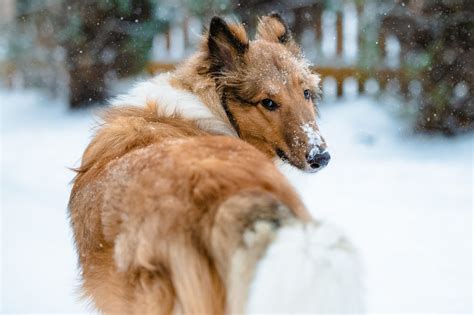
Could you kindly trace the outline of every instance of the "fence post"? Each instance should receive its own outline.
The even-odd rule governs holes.
[[[360,95],[364,93],[365,91],[365,81],[366,79],[364,74],[359,70],[358,72],[357,70],[357,74],[358,90],[358,94]]]
[[[364,39],[362,29],[362,16],[364,8],[362,3],[358,2],[356,6],[357,24],[357,57],[360,61],[361,57],[361,50],[363,46],[364,42]]]
[[[167,53],[169,53],[171,49],[171,27],[169,26],[168,25],[165,31],[165,37],[166,49]]]
[[[189,17],[187,14],[184,18],[183,23],[183,32],[184,46],[186,50],[190,45],[189,34]]]
[[[386,36],[384,31],[382,30],[379,31],[378,39],[378,43],[380,54],[383,59],[385,59],[386,55],[386,45],[385,40]]]
[[[400,88],[400,93],[406,98],[408,98],[409,94],[409,81],[408,77],[404,72],[400,70],[399,73],[398,77]]]
[[[336,42],[337,40],[336,53],[338,57],[342,56],[343,50],[343,16],[341,11],[336,12]]]
[[[386,90],[387,84],[389,79],[390,79],[387,72],[385,71],[379,71],[379,72],[377,76],[377,80],[379,84],[380,91],[382,91]]]
[[[315,33],[316,45],[318,52],[318,54],[321,54],[322,46],[322,16],[323,8],[321,4],[318,4],[314,6],[314,12],[313,10],[314,18],[314,29]]]
[[[336,93],[338,99],[339,98],[343,96],[343,87],[344,79],[343,77],[339,77],[336,79],[337,85],[337,89]]]

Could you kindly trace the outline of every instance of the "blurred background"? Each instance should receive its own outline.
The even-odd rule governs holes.
[[[332,161],[326,170],[310,177],[287,169],[290,179],[316,217],[328,219],[343,227],[359,246],[367,267],[369,312],[427,312],[472,313],[472,154],[474,118],[474,0],[247,0],[0,0],[0,72],[1,146],[2,262],[0,311],[5,312],[84,312],[92,309],[78,299],[77,290],[79,277],[66,210],[72,172],[67,168],[77,166],[95,123],[94,113],[107,105],[108,99],[129,89],[135,82],[173,69],[175,65],[194,52],[211,17],[218,15],[242,21],[253,37],[258,16],[277,10],[286,19],[305,54],[322,78],[323,93],[320,105],[322,131],[331,146]]]
[[[254,32],[257,16],[273,11],[280,11],[288,21],[295,35],[315,68],[338,97],[344,94],[347,85],[354,85],[358,94],[379,94],[387,90],[402,98],[413,120],[414,127],[422,131],[437,131],[452,135],[472,128],[474,119],[472,97],[474,78],[473,27],[474,2],[467,0],[437,0],[333,1],[311,0],[288,1],[184,0],[179,1],[151,0],[81,0],[2,0],[1,20],[2,24],[0,63],[3,84],[7,87],[41,87],[54,95],[66,97],[71,110],[103,102],[110,94],[115,81],[145,72],[151,74],[172,69],[174,65],[194,51],[199,37],[212,15],[226,15],[244,22],[250,32]]]

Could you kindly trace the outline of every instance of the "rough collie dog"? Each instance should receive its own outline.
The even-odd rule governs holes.
[[[86,150],[76,176],[70,199],[70,214],[82,272],[84,295],[93,301],[96,308],[104,313],[211,314],[256,312],[338,312],[361,311],[360,271],[355,253],[351,245],[337,230],[323,223],[314,221],[296,193],[272,162],[281,159],[306,172],[314,172],[324,167],[329,160],[324,139],[320,135],[316,120],[315,98],[318,93],[319,78],[310,71],[282,18],[275,13],[260,19],[255,40],[250,42],[242,25],[226,23],[222,18],[213,18],[199,50],[170,74],[162,74],[137,86],[128,94],[114,100],[95,136]]]

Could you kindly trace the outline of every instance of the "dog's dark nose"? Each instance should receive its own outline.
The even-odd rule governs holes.
[[[316,154],[308,157],[307,161],[311,168],[316,170],[317,169],[321,169],[328,165],[330,159],[330,155],[326,150],[325,152]]]

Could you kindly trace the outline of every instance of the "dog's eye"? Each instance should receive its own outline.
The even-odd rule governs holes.
[[[261,103],[266,109],[270,110],[274,110],[278,108],[278,104],[272,100],[270,99],[263,99],[261,102]]]
[[[305,89],[307,90],[304,90],[304,96],[306,100],[312,99],[311,98],[311,91],[309,89]]]

